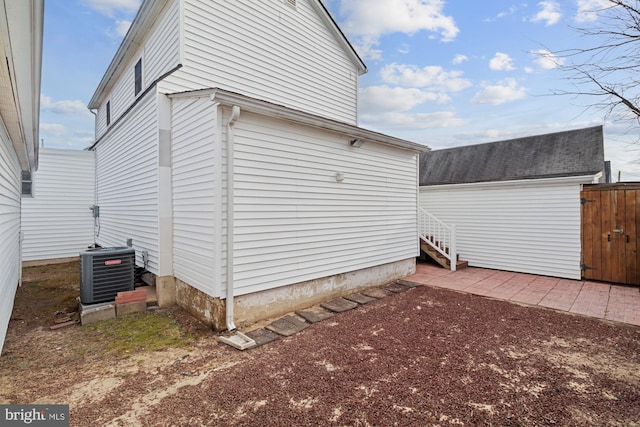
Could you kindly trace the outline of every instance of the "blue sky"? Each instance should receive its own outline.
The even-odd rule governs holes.
[[[597,24],[589,12],[605,0],[551,0],[526,3],[498,0],[488,2],[424,0],[324,0],[325,4],[365,62],[369,72],[360,79],[360,126],[425,144],[434,149],[478,143],[605,124],[605,156],[611,161],[614,175],[620,170],[624,181],[640,180],[640,144],[636,144],[640,130],[637,125],[631,129],[629,122],[617,122],[600,110],[585,108],[592,99],[552,95],[554,91],[566,89],[571,82],[557,67],[558,58],[544,52],[584,46],[587,41],[570,28]],[[83,149],[93,141],[94,116],[85,108],[140,5],[140,0],[52,0],[46,2],[40,133],[46,147]]]

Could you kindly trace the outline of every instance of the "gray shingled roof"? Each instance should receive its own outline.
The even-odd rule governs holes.
[[[480,182],[587,175],[595,174],[604,170],[603,126],[580,129],[488,143],[432,151],[421,154],[420,161],[420,186],[429,185]]]

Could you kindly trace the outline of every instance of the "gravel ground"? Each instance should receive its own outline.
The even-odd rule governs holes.
[[[116,425],[310,426],[452,426],[577,426],[640,426],[640,328],[429,287],[420,287],[382,299],[318,323],[297,334],[243,353],[218,343],[212,333],[200,334],[192,347],[125,355],[85,354],[71,357],[80,326],[53,332],[40,328],[26,329],[12,324],[6,346],[7,353],[0,360],[0,401],[18,403],[70,403],[72,426]]]

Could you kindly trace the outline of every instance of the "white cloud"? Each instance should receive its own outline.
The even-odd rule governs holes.
[[[63,100],[54,102],[51,97],[45,95],[41,95],[40,104],[41,109],[45,111],[50,111],[57,114],[70,115],[76,115],[88,117],[93,117],[92,115],[83,102],[79,100]]]
[[[408,65],[392,63],[384,66],[380,72],[381,76],[383,82],[408,87],[417,87],[428,88],[433,90],[446,92],[451,91],[456,92],[471,86],[471,81],[462,78],[463,71],[447,71],[439,66],[428,66],[420,68],[414,65]]]
[[[516,5],[512,5],[508,10],[499,12],[496,16],[492,18],[487,18],[483,20],[486,22],[493,22],[498,20],[507,16],[513,15],[518,9]]]
[[[465,55],[461,54],[457,54],[452,61],[453,64],[456,65],[460,64],[464,62],[468,61],[469,58]]]
[[[500,105],[504,103],[521,99],[526,96],[526,88],[519,87],[516,80],[513,78],[507,78],[494,85],[485,82],[481,83],[482,90],[476,93],[476,95],[469,101],[473,104],[485,104]]]
[[[606,8],[611,6],[610,0],[577,0],[578,8],[574,19],[578,22],[592,22],[598,20],[598,12]]]
[[[538,49],[530,53],[536,56],[535,63],[542,69],[547,70],[554,69],[558,67],[563,65],[564,59],[557,56],[551,52],[545,49]]]
[[[411,50],[409,45],[405,43],[402,43],[398,48],[398,52],[402,54],[409,54]]]
[[[443,112],[421,113],[407,113],[389,112],[377,114],[362,115],[360,118],[364,126],[388,129],[413,130],[420,130],[438,128],[443,128],[457,126],[462,126],[466,124],[465,120],[459,117],[454,112],[444,111]]]
[[[441,40],[447,42],[455,39],[459,31],[453,17],[445,15],[443,11],[444,2],[439,0],[342,0],[340,10],[342,29],[347,33],[354,36],[354,45],[365,59],[377,59],[381,58],[381,53],[377,48],[380,37],[387,34],[398,33],[414,34],[420,31],[426,31],[438,34]]]
[[[114,17],[117,12],[129,14],[135,14],[140,6],[141,0],[80,0],[84,5],[108,17]]]
[[[111,37],[120,39],[124,37],[129,29],[131,25],[131,21],[123,20],[116,20],[114,28],[108,31],[108,35]]]
[[[423,103],[432,101],[439,102],[446,102],[451,99],[445,94],[424,91],[416,88],[406,88],[382,86],[370,86],[360,89],[359,94],[359,99],[360,111],[364,113],[400,112],[407,111]]]
[[[500,70],[505,71],[510,71],[515,69],[513,65],[513,61],[511,57],[507,54],[499,52],[497,52],[494,57],[490,60],[489,65],[490,69],[496,71]]]
[[[544,22],[546,26],[550,26],[556,24],[560,19],[562,15],[559,3],[552,1],[543,1],[537,4],[542,9],[530,20],[533,22]]]
[[[47,136],[62,137],[68,135],[68,131],[64,125],[55,123],[40,123],[40,133],[42,137]]]

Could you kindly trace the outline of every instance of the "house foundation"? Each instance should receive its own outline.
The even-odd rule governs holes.
[[[414,258],[408,259],[373,267],[281,287],[245,295],[241,295],[234,298],[235,323],[239,327],[247,326],[262,320],[278,316],[314,305],[328,300],[358,292],[368,288],[384,285],[398,279],[415,273],[416,266]],[[176,302],[188,312],[217,331],[226,330],[225,315],[225,299],[210,296],[182,281],[176,279]]]

